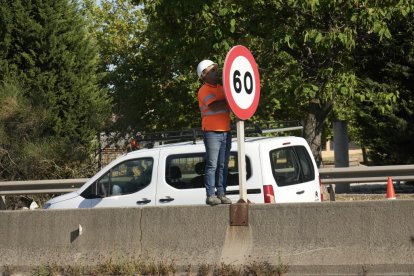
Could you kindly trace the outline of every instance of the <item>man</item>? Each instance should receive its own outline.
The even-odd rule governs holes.
[[[206,204],[210,205],[225,204],[232,204],[231,200],[225,196],[227,176],[228,172],[228,164],[231,146],[230,117],[230,113],[224,93],[224,88],[217,82],[219,81],[217,69],[218,65],[210,60],[202,60],[197,67],[197,72],[198,76],[203,83],[198,92],[199,107],[201,112],[202,122],[203,138],[206,150],[205,174],[204,181],[206,189]],[[215,193],[215,185],[217,189],[217,197]]]

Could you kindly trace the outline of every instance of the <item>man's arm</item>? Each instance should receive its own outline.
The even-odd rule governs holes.
[[[215,101],[208,105],[208,107],[214,111],[222,110],[224,108],[228,108],[228,105],[226,100],[219,100]]]

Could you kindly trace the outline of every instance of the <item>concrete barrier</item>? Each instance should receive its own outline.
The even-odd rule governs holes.
[[[109,259],[127,261],[141,259],[156,262],[172,262],[178,266],[227,263],[235,265],[257,262],[268,262],[275,266],[282,263],[289,267],[289,274],[332,273],[358,274],[365,273],[408,273],[414,271],[414,201],[410,200],[351,202],[331,202],[299,204],[253,204],[249,206],[249,226],[229,226],[230,206],[191,206],[136,208],[60,210],[8,211],[0,211],[0,267],[13,267],[36,266],[48,264],[65,265],[90,265],[97,264]]]

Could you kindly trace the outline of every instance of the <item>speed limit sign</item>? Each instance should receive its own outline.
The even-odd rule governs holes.
[[[239,119],[244,120],[249,119],[255,112],[259,103],[260,93],[260,81],[258,67],[252,54],[246,47],[239,45],[232,48],[228,53],[225,60],[223,71],[223,84],[227,101],[232,111]]]
[[[247,203],[246,178],[245,145],[244,147],[244,121],[250,118],[255,112],[259,103],[260,93],[260,81],[258,67],[252,54],[246,47],[239,45],[232,48],[228,53],[225,60],[223,71],[223,83],[225,94],[228,104],[235,115],[240,119],[237,123],[237,140],[238,162],[240,201],[241,202]]]

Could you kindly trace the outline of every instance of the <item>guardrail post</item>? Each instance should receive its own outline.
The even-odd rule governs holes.
[[[334,185],[328,185],[327,189],[329,194],[330,200],[331,201],[335,201],[335,190],[333,186]]]
[[[6,200],[5,196],[0,196],[0,210],[6,210]]]
[[[349,143],[348,139],[348,135],[347,122],[345,121],[335,121],[333,129],[334,137],[334,154],[335,166],[336,168],[345,167],[349,167],[349,158],[348,143]],[[335,186],[336,193],[345,193],[350,191],[350,184],[342,184],[344,185]]]

